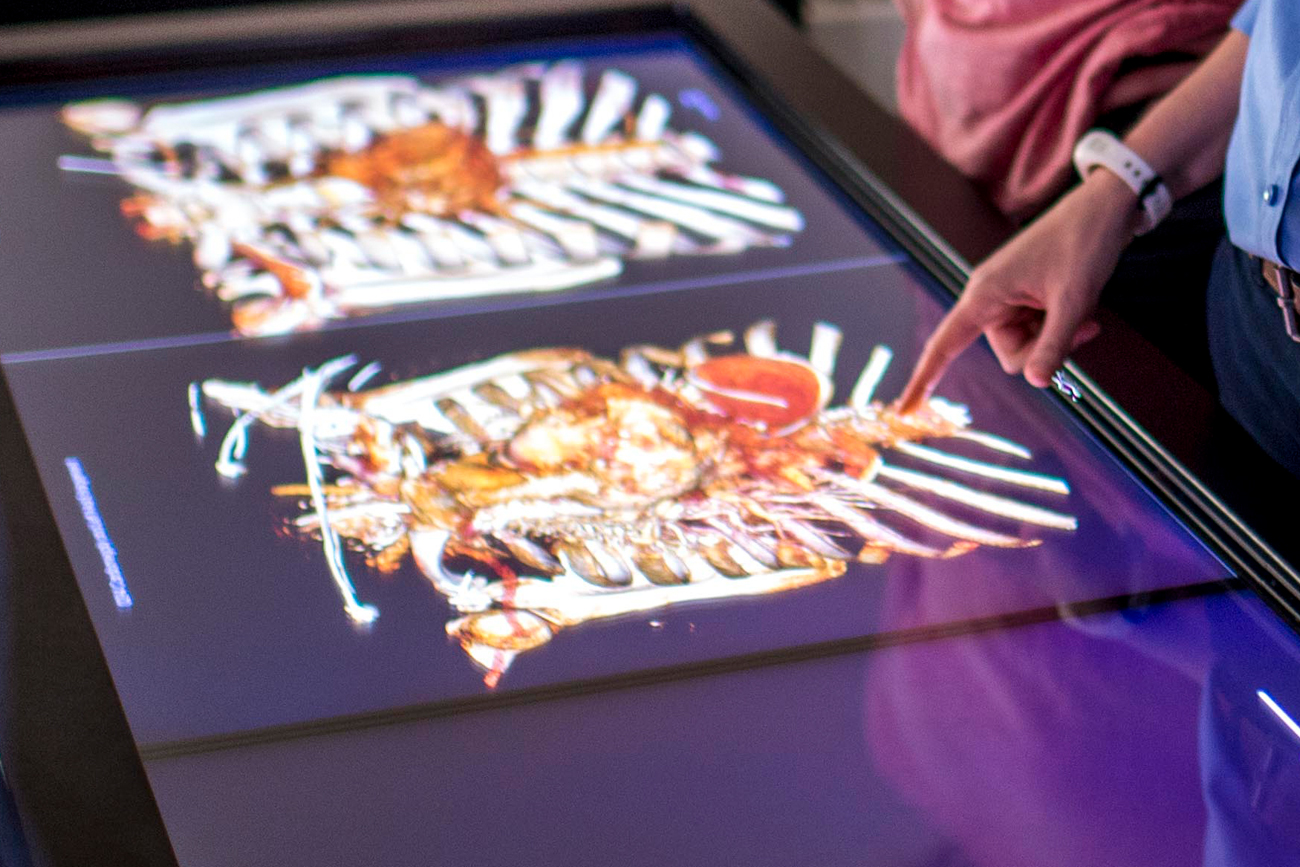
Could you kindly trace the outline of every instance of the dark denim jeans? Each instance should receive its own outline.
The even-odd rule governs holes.
[[[1125,321],[1211,394],[1215,392],[1215,378],[1208,349],[1209,339],[1206,329],[1206,292],[1216,248],[1225,234],[1221,182],[1215,182],[1179,200],[1170,216],[1153,231],[1134,240],[1125,251],[1102,296],[1101,303],[1121,316]]]
[[[1300,478],[1300,344],[1289,339],[1273,291],[1263,279],[1259,262],[1224,239],[1216,252],[1207,294],[1207,320],[1211,355],[1221,403],[1274,459]]]

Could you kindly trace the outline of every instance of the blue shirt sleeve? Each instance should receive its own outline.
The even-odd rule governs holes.
[[[1252,33],[1262,0],[1247,0],[1235,14],[1231,20],[1230,27],[1248,36]]]
[[[1231,242],[1250,253],[1293,268],[1300,268],[1300,38],[1300,0],[1249,0],[1233,20],[1233,26],[1248,28],[1249,44],[1244,65],[1239,110],[1227,154],[1224,187],[1225,216]]]

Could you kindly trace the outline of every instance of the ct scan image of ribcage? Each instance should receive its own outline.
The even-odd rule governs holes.
[[[205,287],[230,306],[233,329],[246,337],[316,329],[328,321],[444,299],[562,290],[618,276],[627,260],[734,253],[753,248],[789,245],[804,219],[771,181],[720,171],[721,153],[705,135],[673,129],[671,102],[659,93],[643,93],[634,78],[613,68],[591,74],[577,61],[522,65],[429,86],[414,76],[392,75],[338,77],[229,97],[146,106],[126,100],[106,99],[68,104],[62,118],[105,156],[97,170],[119,175],[135,189],[121,207],[143,237],[189,246]],[[83,158],[63,166],[86,166]]]
[[[423,376],[384,383],[380,364],[353,356],[331,359],[287,383],[262,384],[211,379],[190,386],[190,406],[197,434],[205,435],[210,417],[235,415],[222,440],[216,470],[231,480],[247,474],[245,459],[252,438],[296,437],[305,475],[263,481],[297,513],[287,521],[291,535],[317,540],[348,617],[369,624],[381,613],[360,594],[350,572],[362,564],[370,574],[394,573],[411,561],[453,612],[446,629],[495,686],[516,657],[585,622],[702,602],[786,592],[842,576],[853,562],[877,568],[892,557],[951,559],[984,547],[1022,549],[1077,529],[1077,519],[1062,508],[1070,492],[1065,480],[1030,470],[1031,453],[1008,438],[973,429],[967,408],[938,397],[908,415],[874,398],[892,358],[889,348],[877,345],[844,402],[833,406],[833,376],[842,337],[839,327],[817,323],[807,358],[778,348],[775,323],[764,319],[737,335],[726,331],[701,335],[676,348],[633,344],[611,359],[574,347],[526,349]]]

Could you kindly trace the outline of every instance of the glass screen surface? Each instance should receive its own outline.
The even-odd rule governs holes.
[[[889,406],[941,310],[936,284],[881,230],[855,210],[684,40],[528,47],[516,53],[245,78],[150,95],[137,83],[90,98],[8,107],[0,116],[0,141],[21,163],[0,206],[4,259],[0,359],[133,733],[145,756],[219,745],[222,739],[338,718],[373,720],[398,709],[864,636],[900,639],[1074,603],[1203,585],[1230,572],[1051,399],[1006,378],[983,348],[964,355],[922,414],[900,418]]]
[[[532,704],[500,712],[462,715],[150,761],[150,776],[183,864],[359,862],[410,865],[460,860],[499,864],[529,858],[581,864],[920,865],[998,867],[1042,864],[1043,851],[1062,851],[1071,865],[1250,866],[1293,864],[1300,782],[1300,701],[1293,674],[1300,655],[1296,637],[1252,594],[1213,595],[772,667]],[[272,834],[230,832],[265,827],[266,816],[289,816]],[[901,586],[885,607],[922,605]]]

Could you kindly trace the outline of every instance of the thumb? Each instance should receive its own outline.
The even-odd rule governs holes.
[[[1097,337],[1101,332],[1101,326],[1095,319],[1088,319],[1081,324],[1074,335],[1073,341],[1070,352],[1072,353],[1081,346]]]
[[[1048,386],[1054,374],[1062,365],[1066,357],[1073,347],[1082,341],[1075,337],[1081,329],[1083,314],[1066,305],[1059,303],[1046,311],[1043,325],[1024,368],[1024,376],[1031,385],[1041,388]],[[1085,341],[1093,334],[1079,335]]]

